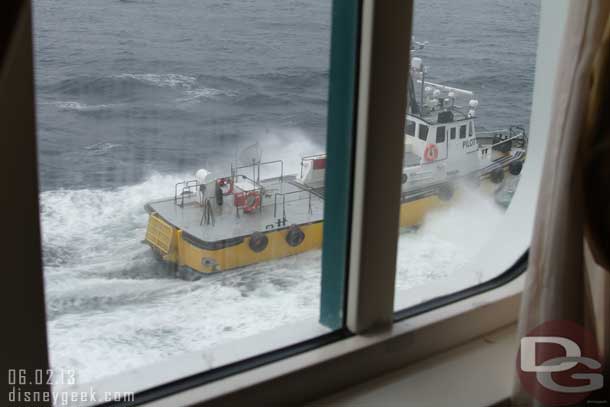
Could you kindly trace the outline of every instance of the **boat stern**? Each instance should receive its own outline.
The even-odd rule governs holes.
[[[147,205],[147,209],[149,216],[144,242],[150,246],[157,257],[166,262],[176,262],[177,252],[177,230],[161,218],[157,213],[153,211]]]

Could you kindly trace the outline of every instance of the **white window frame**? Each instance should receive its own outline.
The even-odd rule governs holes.
[[[408,55],[412,1],[362,0],[361,42],[353,211],[350,252],[350,271],[347,295],[346,326],[354,335],[317,348],[148,402],[148,406],[185,405],[201,403],[251,405],[280,403],[289,404],[309,401],[457,345],[512,323],[516,320],[524,275],[494,289],[419,314],[395,323],[393,307],[398,217],[406,100],[406,77],[409,66]],[[556,32],[558,21],[565,21],[568,0],[541,0],[541,18],[531,130],[541,136],[530,138],[529,153],[541,161],[529,160],[517,194],[506,216],[514,216],[523,227],[516,227],[507,238],[524,242],[525,246],[515,248],[517,253],[526,250],[529,241],[542,163],[550,119],[552,91],[561,41]],[[9,363],[16,367],[46,368],[48,364],[39,241],[22,239],[7,247],[22,255],[17,260],[38,256],[31,270],[21,269],[25,273],[5,273],[4,294],[8,299],[26,296],[31,306],[11,308],[8,323],[12,331],[19,327],[19,333],[12,342]],[[18,26],[7,53],[15,62],[0,72],[1,120],[35,140],[34,127],[30,2],[25,0]],[[31,183],[22,183],[30,193],[36,192],[35,143],[22,148],[32,161]],[[36,217],[30,210],[16,213],[16,220],[24,224]],[[386,199],[381,211],[375,198],[382,188]],[[38,237],[38,228],[33,228],[30,236]],[[382,176],[384,180],[383,187],[377,182]],[[14,203],[24,196],[14,196]],[[19,101],[10,105],[6,100]]]

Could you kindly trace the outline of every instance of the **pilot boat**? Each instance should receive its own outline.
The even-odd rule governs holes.
[[[145,241],[159,259],[173,266],[178,276],[187,280],[197,279],[208,273],[220,272],[301,253],[322,247],[323,230],[324,178],[327,158],[324,154],[302,157],[299,174],[285,174],[283,160],[264,161],[258,144],[243,151],[226,176],[216,177],[204,169],[199,170],[194,178],[174,185],[173,197],[150,202],[144,207],[149,215]],[[521,171],[527,148],[527,137],[524,128],[514,126],[501,130],[477,133],[475,123],[478,104],[473,92],[426,81],[427,70],[420,58],[412,58],[408,93],[409,109],[406,116],[405,143],[400,213],[400,226],[412,227],[420,224],[429,210],[451,201],[458,185],[463,182],[501,186],[506,174],[517,176]]]

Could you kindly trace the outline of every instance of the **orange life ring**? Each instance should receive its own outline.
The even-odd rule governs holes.
[[[431,162],[437,160],[438,156],[439,153],[438,148],[435,144],[428,144],[425,149],[424,152],[424,157],[427,162]]]
[[[243,210],[246,213],[251,213],[257,209],[260,206],[261,198],[259,193],[255,191],[251,191],[246,194],[244,203]]]

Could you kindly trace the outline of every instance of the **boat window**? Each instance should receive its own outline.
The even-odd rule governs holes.
[[[445,142],[446,134],[446,130],[445,126],[439,126],[438,128],[437,126],[436,137],[436,143],[441,143]]]
[[[467,125],[463,125],[461,126],[460,127],[460,139],[466,138]]]
[[[343,329],[345,270],[349,222],[350,149],[352,134],[354,91],[357,36],[350,32],[358,15],[350,4],[331,15],[331,2],[298,2],[282,8],[268,2],[243,3],[222,1],[196,2],[182,8],[163,1],[115,1],[96,4],[83,0],[61,4],[52,0],[38,0],[34,2],[41,215],[50,361],[53,368],[76,368],[79,386],[190,354],[202,361],[198,368],[212,369]],[[341,54],[330,54],[331,29],[348,33],[336,36]]]
[[[410,71],[412,82],[408,89],[415,94],[407,99],[418,101],[432,111],[439,108],[436,101],[445,100],[451,102],[444,105],[459,124],[443,123],[444,115],[438,114],[436,145],[423,145],[421,164],[430,179],[401,185],[402,198],[399,215],[400,229],[396,267],[394,310],[400,311],[426,300],[430,300],[492,279],[508,268],[496,266],[504,248],[512,243],[503,240],[499,245],[495,233],[519,189],[521,174],[526,151],[536,59],[539,6],[537,1],[502,4],[475,0],[487,16],[501,15],[510,17],[506,19],[492,19],[493,24],[481,28],[480,34],[490,40],[483,42],[447,42],[447,38],[467,38],[472,26],[480,26],[478,13],[464,13],[464,1],[444,2],[441,9],[436,2],[415,1],[413,36],[417,42],[412,48],[418,59]],[[494,129],[514,140],[506,154],[489,148],[495,136]],[[447,148],[443,141],[459,138],[459,142]],[[443,24],[459,15],[461,24]],[[512,21],[520,21],[520,32],[512,30]],[[489,61],[482,62],[473,55],[489,55]],[[495,77],[510,78],[510,81],[500,82],[489,79]],[[439,43],[451,49],[449,53],[437,48]],[[463,80],[477,77],[477,81]],[[450,130],[446,136],[445,126]]]
[[[424,140],[422,141],[427,141],[429,127],[426,125],[420,124],[419,127],[419,139]]]
[[[406,134],[410,136],[415,136],[416,127],[416,123],[414,121],[408,120],[407,119]]]

